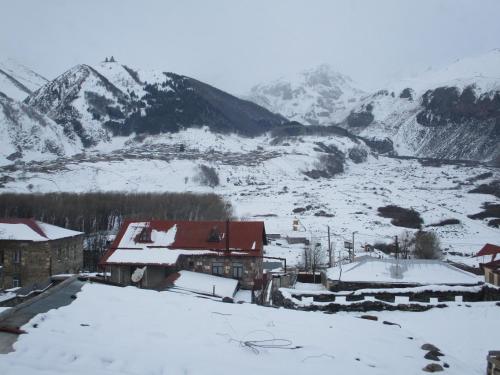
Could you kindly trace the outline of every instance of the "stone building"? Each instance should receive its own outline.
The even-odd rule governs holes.
[[[75,273],[81,270],[83,259],[83,233],[66,229],[31,219],[9,219],[1,218],[0,223],[0,262],[1,266],[0,283],[0,288],[24,287],[45,282],[51,275],[69,273]]]
[[[154,220],[148,222],[126,221],[123,225],[110,248],[101,261],[101,266],[111,273],[110,281],[123,285],[135,284],[145,288],[161,288],[170,275],[181,270],[198,272],[237,279],[243,289],[252,289],[261,286],[263,275],[263,246],[267,243],[264,222],[184,221],[164,221]],[[140,274],[140,280],[134,280],[133,273]]]
[[[484,273],[485,282],[496,286],[500,286],[500,259],[496,259],[497,256],[500,255],[500,246],[495,245],[491,244],[485,244],[481,250],[476,254],[476,257],[483,257],[491,256],[490,261],[485,263],[480,263],[480,266]]]

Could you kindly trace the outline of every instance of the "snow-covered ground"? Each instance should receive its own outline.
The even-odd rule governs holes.
[[[357,164],[347,159],[345,172],[330,179],[309,179],[302,172],[317,168],[319,155],[317,142],[335,146],[345,153],[357,145],[348,138],[308,136],[285,140],[276,144],[269,137],[245,138],[232,135],[222,136],[203,129],[190,129],[177,134],[152,137],[139,144],[130,139],[123,151],[92,152],[82,159],[75,158],[56,162],[47,162],[33,168],[28,167],[6,174],[16,180],[6,183],[2,191],[19,192],[39,192],[62,191],[76,192],[95,191],[128,191],[214,192],[221,195],[231,202],[239,219],[265,220],[266,232],[307,237],[327,245],[327,226],[330,226],[335,255],[343,248],[345,240],[350,240],[355,232],[355,252],[361,252],[364,245],[379,242],[391,242],[406,229],[391,224],[389,219],[379,217],[376,208],[392,204],[419,211],[426,226],[447,219],[458,219],[460,224],[425,228],[437,233],[445,250],[474,255],[486,242],[499,243],[500,231],[487,225],[487,220],[473,220],[466,216],[482,211],[481,206],[484,202],[500,202],[492,195],[467,193],[476,186],[500,178],[500,171],[491,168],[448,165],[437,167],[425,167],[415,160],[400,160],[371,154],[365,163]],[[214,188],[200,185],[196,179],[200,164],[213,166],[219,175],[220,185]],[[288,257],[291,264],[298,261],[297,256],[284,247],[273,246],[276,256]],[[476,265],[479,259],[459,256],[449,256],[449,258]],[[491,172],[493,176],[475,183],[468,180],[485,172]],[[293,218],[299,219],[299,231],[292,232]],[[179,144],[185,144],[185,152],[179,152]],[[293,210],[302,208],[303,212],[294,214]]]
[[[313,373],[367,374],[421,374],[424,366],[429,363],[419,346],[428,342],[438,346],[445,355],[441,360],[451,366],[444,373],[463,374],[483,374],[487,351],[496,348],[496,335],[492,334],[491,327],[498,323],[498,307],[491,303],[477,303],[469,307],[462,305],[420,313],[385,312],[376,314],[383,320],[399,323],[402,327],[385,325],[380,321],[359,320],[358,314],[327,314],[261,307],[249,304],[228,304],[184,294],[143,290],[132,287],[120,288],[96,284],[87,284],[72,304],[37,316],[22,328],[29,332],[19,337],[12,353],[0,356],[0,374],[17,374],[232,374],[236,371],[242,374],[264,373],[283,374]],[[268,340],[254,344],[271,347],[249,346],[253,340]]]

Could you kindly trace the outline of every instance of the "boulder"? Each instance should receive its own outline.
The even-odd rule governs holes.
[[[426,372],[430,372],[431,373],[444,371],[443,367],[440,365],[436,363],[431,363],[427,365],[422,369],[422,370]]]

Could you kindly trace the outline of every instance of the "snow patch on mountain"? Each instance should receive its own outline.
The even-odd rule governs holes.
[[[252,101],[276,113],[280,113],[290,120],[312,125],[329,124],[338,122],[343,119],[356,104],[363,91],[357,88],[351,78],[335,71],[328,65],[324,64],[312,69],[306,70],[289,77],[283,77],[268,84],[260,84],[253,87],[247,98]]]
[[[124,113],[128,111],[127,105],[129,97],[112,83],[111,81],[89,65],[77,65],[40,89],[27,99],[26,103],[53,119],[64,127],[67,133],[80,138],[85,147],[94,145],[104,140],[109,140],[109,134],[102,125],[108,121],[123,121]],[[118,68],[113,64],[114,68],[109,72],[112,79],[123,87],[130,83],[133,88],[131,77],[129,80],[123,78],[124,72],[120,76],[116,72]]]
[[[30,94],[48,82],[48,80],[32,70],[12,59],[7,59],[0,62],[0,92],[2,92],[6,95],[16,100],[23,100]]]
[[[452,63],[441,68],[429,69],[425,72],[416,76],[398,81],[389,86],[389,90],[393,90],[399,93],[402,90],[407,87],[412,88],[419,96],[427,90],[439,87],[455,87],[462,89],[473,84],[480,93],[500,90],[500,48],[491,50],[486,53],[474,56],[458,59]]]
[[[10,164],[14,161],[20,159],[24,161],[53,159],[58,157],[69,156],[81,151],[82,146],[79,140],[71,140],[64,133],[62,127],[57,124],[47,117],[39,113],[34,109],[20,102],[18,102],[0,94],[0,165]]]

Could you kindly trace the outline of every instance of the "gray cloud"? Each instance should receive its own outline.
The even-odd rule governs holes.
[[[353,77],[363,88],[372,89],[382,86],[388,81],[424,70],[429,67],[448,63],[458,58],[481,53],[500,46],[500,0],[416,0],[412,1],[392,0],[301,1],[293,0],[210,0],[159,1],[105,0],[66,1],[62,0],[1,0],[0,29],[0,58],[13,57],[51,79],[73,65],[100,61],[106,56],[113,55],[121,62],[131,66],[167,70],[192,76],[234,93],[243,93],[254,84],[327,62],[338,70]]]

